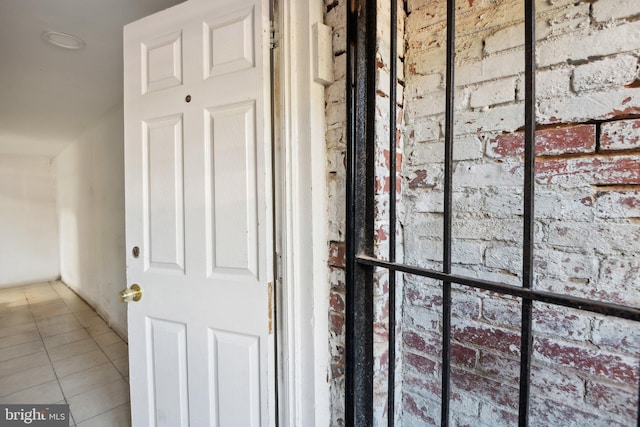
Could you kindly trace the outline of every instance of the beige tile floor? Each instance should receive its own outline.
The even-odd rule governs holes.
[[[81,299],[61,282],[46,282],[0,290],[0,403],[48,404],[65,403],[70,405],[71,417],[70,426],[85,427],[118,427],[130,425],[127,344]]]

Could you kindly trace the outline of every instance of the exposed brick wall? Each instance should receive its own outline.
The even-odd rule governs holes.
[[[329,279],[331,288],[329,318],[330,375],[328,379],[330,384],[331,426],[344,426],[344,377],[345,369],[344,358],[345,346],[344,342],[345,326],[345,232],[346,180],[346,83],[345,79],[346,65],[346,0],[325,0],[325,23],[333,28],[334,82],[325,90],[326,104],[326,121],[327,125],[326,138],[328,158],[327,181],[329,202],[328,225],[329,246],[330,250],[328,262],[330,271]]]
[[[538,0],[537,5],[537,87],[535,277],[535,288],[640,307],[640,36],[640,3],[636,0]],[[519,286],[521,280],[523,193],[523,103],[524,97],[522,0],[461,0],[457,2],[457,29],[454,169],[453,272]],[[532,372],[531,424],[536,426],[633,425],[636,415],[640,336],[638,324],[545,304],[534,304],[534,348]],[[407,0],[401,28],[405,36],[399,91],[399,161],[401,176],[398,212],[401,216],[400,253],[406,263],[440,269],[442,253],[445,1],[437,0]],[[520,300],[454,285],[452,329],[452,426],[500,426],[517,424],[520,330]],[[330,321],[332,427],[344,424],[344,270],[345,142],[346,0],[326,0],[325,22],[333,28],[335,82],[326,90],[331,298]],[[398,425],[439,425],[442,330],[440,284],[406,275],[402,280],[401,323],[399,333]],[[385,258],[388,250],[388,152],[384,151],[388,113],[388,46],[383,43],[389,12],[381,6],[378,57],[378,147],[376,165],[376,255]],[[387,320],[386,277],[378,272],[376,284],[376,424],[384,424]]]
[[[640,41],[640,2],[623,0],[537,1],[537,118],[540,125],[536,137],[535,288],[634,306],[640,306]],[[458,2],[455,107],[453,255],[454,273],[519,285],[521,280],[523,193],[523,116],[524,84],[522,0],[475,0]],[[635,425],[640,340],[639,325],[570,309],[535,303],[533,316],[534,344],[532,375],[531,424],[544,426]],[[403,215],[405,262],[440,269],[442,256],[444,76],[444,2],[433,0],[407,1],[405,79],[405,145]],[[520,338],[520,300],[454,285],[452,329],[452,425],[497,426],[517,424]],[[442,328],[440,286],[435,282],[408,276],[404,280],[403,329],[403,425],[439,425]]]

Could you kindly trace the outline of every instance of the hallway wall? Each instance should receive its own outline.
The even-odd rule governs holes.
[[[119,302],[117,293],[126,286],[125,267],[124,181],[123,146],[123,112],[121,107],[112,110],[78,140],[63,150],[54,160],[57,183],[57,205],[60,236],[60,271],[62,280],[95,308],[119,334],[126,337],[126,305]]]
[[[56,217],[54,177],[48,157],[39,156],[5,155],[0,155],[0,288],[23,283],[52,280],[59,276],[58,258],[58,235]]]

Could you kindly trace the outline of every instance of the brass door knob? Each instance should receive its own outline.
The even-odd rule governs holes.
[[[122,290],[119,294],[121,302],[125,302],[138,301],[142,298],[142,291],[141,287],[137,284],[132,284],[129,288]]]

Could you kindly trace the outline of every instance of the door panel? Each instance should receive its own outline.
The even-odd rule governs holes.
[[[183,144],[182,115],[145,121],[142,138],[142,159],[144,206],[144,224],[146,255],[146,269],[168,269],[184,272],[184,233],[185,229],[184,220]]]
[[[232,269],[248,273],[257,278],[258,274],[257,261],[258,252],[257,231],[257,186],[255,165],[256,159],[256,139],[255,102],[251,100],[243,103],[207,110],[210,116],[210,127],[207,140],[211,155],[207,157],[210,163],[208,176],[211,180],[211,198],[213,202],[207,213],[212,225],[210,237],[211,273]]]
[[[142,73],[143,79],[142,86],[143,94],[148,92],[160,90],[181,85],[182,81],[183,58],[182,57],[182,34],[179,32],[164,35],[150,41],[141,43],[142,54]]]
[[[260,414],[260,375],[259,358],[260,342],[259,337],[226,332],[222,331],[210,330],[210,338],[212,342],[210,358],[213,362],[211,374],[215,375],[216,388],[213,401],[217,408],[220,425],[242,425],[259,426]]]
[[[139,283],[144,297],[128,306],[131,395],[133,426],[275,426],[274,340],[269,325],[269,284],[273,276],[272,200],[268,44],[268,4],[259,0],[192,0],[125,26],[125,154],[127,247],[140,246],[141,257],[127,256],[128,284]]]
[[[158,421],[158,425],[188,425],[188,393],[186,331],[186,324],[159,319],[147,318],[147,343],[148,353],[147,368],[151,371],[148,377],[149,383],[146,387],[153,392],[153,410],[152,414]]]
[[[204,63],[209,66],[205,69],[205,78],[212,77],[254,67],[255,50],[254,33],[259,30],[254,27],[255,18],[253,6],[215,19],[206,23],[204,37],[206,57]]]

